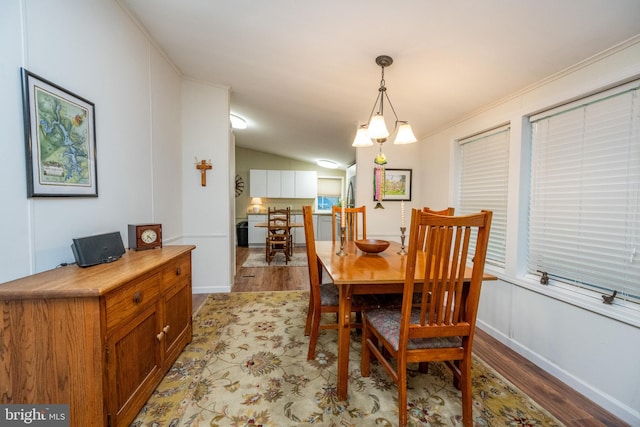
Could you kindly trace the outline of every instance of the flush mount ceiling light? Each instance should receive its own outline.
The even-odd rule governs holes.
[[[317,161],[317,165],[322,167],[331,169],[335,169],[339,166],[338,165],[336,162],[329,160],[322,159]]]
[[[236,115],[232,113],[230,115],[230,119],[231,125],[233,129],[245,129],[247,128],[247,124],[246,120],[237,115]]]
[[[417,141],[417,140],[408,121],[399,120],[394,108],[387,93],[387,89],[385,85],[384,72],[385,67],[389,67],[393,62],[392,58],[386,55],[382,55],[377,57],[375,61],[377,65],[381,67],[381,79],[377,97],[369,117],[368,124],[359,126],[352,146],[357,147],[372,146],[374,141],[382,145],[390,135],[395,134],[394,144],[409,144]],[[389,132],[385,122],[384,113],[384,108],[385,98],[395,118],[393,130]]]

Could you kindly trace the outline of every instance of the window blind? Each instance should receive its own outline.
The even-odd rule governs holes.
[[[483,209],[493,211],[492,222],[486,260],[488,264],[504,267],[505,259],[506,223],[510,128],[505,126],[459,141],[461,161],[458,197],[458,209],[456,213],[461,215],[475,213]]]
[[[341,184],[342,182],[340,178],[318,178],[317,183],[317,194],[325,196],[341,196],[342,192],[342,188]]]
[[[532,274],[547,273],[551,279],[608,294],[617,291],[617,296],[640,303],[640,252],[639,218],[640,182],[640,115],[639,82],[635,82],[532,117],[532,168],[529,214],[529,242],[528,271]]]

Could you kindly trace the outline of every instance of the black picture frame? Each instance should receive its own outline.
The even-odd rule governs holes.
[[[22,80],[27,180],[27,197],[98,197],[95,120],[95,107],[93,103],[23,68],[21,70]]]

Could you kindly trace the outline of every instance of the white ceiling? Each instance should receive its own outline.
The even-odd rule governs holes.
[[[419,140],[462,116],[569,67],[640,33],[640,0],[213,0],[118,0],[144,27],[184,76],[209,83],[228,85],[231,89],[231,111],[247,119],[250,129],[235,131],[236,145],[312,162],[322,158],[336,160],[343,168],[355,160],[355,149],[351,147],[357,124],[366,122],[373,106],[380,80],[380,69],[375,63],[375,57],[383,53],[394,58],[393,65],[385,69],[387,92],[400,119],[410,121]]]

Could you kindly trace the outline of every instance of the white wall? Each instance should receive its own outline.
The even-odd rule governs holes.
[[[455,164],[456,140],[505,123],[511,123],[510,170],[507,248],[507,265],[504,271],[491,271],[502,280],[484,283],[478,326],[632,425],[640,425],[640,365],[637,358],[640,353],[640,314],[622,310],[606,316],[601,301],[570,304],[562,292],[521,280],[525,236],[526,196],[521,190],[529,181],[526,173],[527,151],[523,146],[527,139],[526,116],[545,108],[556,105],[640,75],[640,37],[621,48],[615,49],[553,77],[530,89],[476,113],[421,142],[421,168],[423,168],[421,202],[438,208],[449,204],[455,207]],[[435,180],[444,174],[449,176],[448,187]]]
[[[229,169],[233,170],[229,160],[234,158],[230,152],[229,101],[229,91],[228,87],[208,85],[191,81],[184,81],[182,86],[183,156],[182,164],[183,172],[183,194],[184,242],[198,246],[193,255],[193,271],[194,293],[219,292],[231,291],[235,269],[230,269],[230,258],[233,258],[229,243],[234,241],[234,236],[230,229],[235,213],[229,202],[231,186]],[[213,169],[207,172],[205,187],[201,186],[201,172],[195,168],[196,156],[198,161],[204,160],[212,162]]]
[[[0,198],[0,283],[56,267],[60,263],[74,261],[70,246],[73,238],[119,230],[127,245],[127,223],[158,222],[163,224],[164,244],[196,243],[198,247],[194,253],[194,288],[216,287],[228,290],[233,279],[229,241],[233,224],[229,212],[230,142],[228,120],[228,89],[194,82],[183,82],[182,76],[115,1],[66,0],[53,2],[44,0],[5,0],[0,3],[0,111],[2,157]],[[27,198],[20,66],[95,103],[98,186],[98,198]],[[193,160],[194,155],[214,161],[214,170],[208,173],[209,186],[203,188]]]
[[[356,153],[356,206],[365,205],[367,210],[367,237],[373,239],[382,239],[400,242],[401,208],[401,201],[382,201],[383,209],[375,209],[376,203],[373,199],[373,178],[375,165],[374,160],[379,151],[378,143],[373,146],[357,148]],[[408,237],[411,212],[411,208],[422,208],[421,189],[424,184],[431,182],[423,180],[423,174],[425,173],[420,156],[420,143],[404,145],[394,145],[391,140],[383,144],[382,150],[388,160],[384,167],[390,169],[412,169],[412,200],[405,202],[405,222],[407,229],[405,233]],[[446,181],[446,175],[438,182]]]

